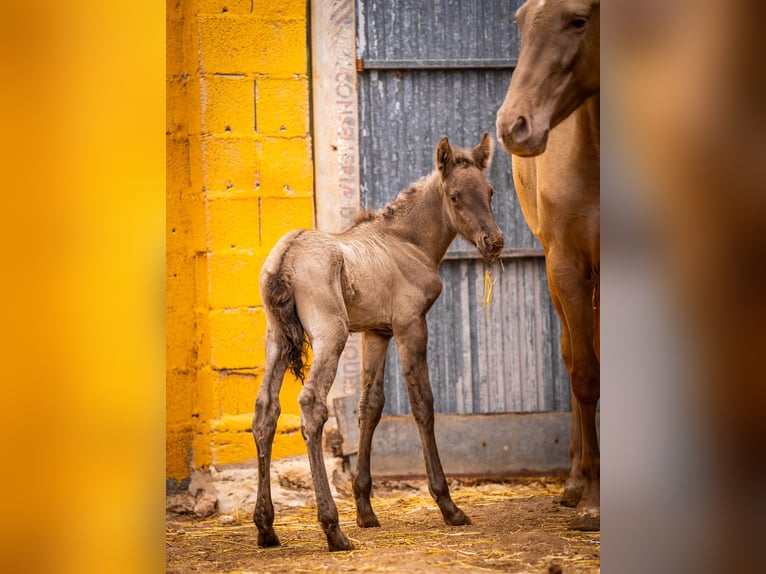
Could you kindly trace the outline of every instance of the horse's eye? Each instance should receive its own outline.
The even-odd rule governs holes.
[[[492,198],[494,194],[494,189],[492,188],[490,188],[490,198]]]
[[[458,194],[453,194],[455,195],[451,195],[450,198],[451,202],[456,205],[459,203],[460,199],[460,195]]]
[[[577,30],[581,30],[585,28],[588,23],[588,19],[585,17],[576,17],[571,20],[570,25],[573,28]]]

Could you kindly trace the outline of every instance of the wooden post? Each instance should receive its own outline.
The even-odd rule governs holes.
[[[329,232],[339,232],[351,225],[360,208],[358,137],[358,104],[356,74],[355,25],[355,0],[318,0],[311,2],[312,86],[315,199],[317,228]],[[353,333],[349,338],[340,361],[335,381],[328,398],[328,405],[332,408],[334,397],[358,394],[361,375],[361,337]]]

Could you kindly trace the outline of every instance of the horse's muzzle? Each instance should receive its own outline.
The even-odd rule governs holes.
[[[506,120],[506,117],[499,112],[496,123],[496,127],[497,137],[506,152],[519,156],[526,157],[539,155],[545,151],[548,137],[548,129],[536,132],[532,128],[531,122],[525,116],[521,115],[515,116],[512,122]]]

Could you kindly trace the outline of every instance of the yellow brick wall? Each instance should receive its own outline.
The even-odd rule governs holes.
[[[305,0],[167,0],[166,52],[167,272],[166,295],[167,320],[166,479],[182,482],[193,468],[244,461],[257,455],[250,431],[254,402],[264,367],[265,318],[258,287],[258,275],[266,255],[280,236],[291,229],[312,227],[314,209],[309,112],[307,7]],[[300,384],[288,374],[281,393],[282,411],[274,451],[275,458],[305,451],[300,432],[297,400]]]

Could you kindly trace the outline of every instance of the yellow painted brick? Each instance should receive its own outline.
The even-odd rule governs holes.
[[[261,239],[263,247],[269,249],[287,232],[297,229],[311,229],[313,224],[313,202],[311,198],[263,198],[261,208],[261,226],[262,230]]]
[[[219,464],[229,464],[247,461],[255,457],[257,452],[252,434],[252,412],[243,415],[224,416],[212,423],[212,441],[214,453],[214,463]],[[300,432],[300,419],[295,415],[283,415],[279,418],[275,437],[272,448],[272,458],[276,459],[306,453],[305,443]]]
[[[192,370],[188,371],[169,368],[166,375],[166,423],[168,426],[173,425],[191,425],[192,417],[194,410],[194,399],[196,391],[196,372]]]
[[[260,173],[261,196],[313,196],[313,182],[311,144],[311,139],[307,138],[264,138],[261,144],[262,158]]]
[[[208,366],[202,366],[197,370],[196,377],[196,393],[194,407],[194,414],[198,416],[199,424],[205,424],[214,418],[220,416],[219,387],[219,373]]]
[[[299,417],[300,413],[300,408],[298,402],[298,396],[302,388],[302,383],[297,379],[288,371],[284,377],[282,386],[280,390],[280,401],[282,417],[289,415]],[[298,420],[298,426],[300,425]]]
[[[251,78],[237,77],[207,76],[201,79],[202,97],[202,109],[204,132],[214,134],[251,135],[255,133],[255,80]]]
[[[258,387],[258,375],[254,373],[252,374],[236,373],[227,372],[220,375],[221,389],[221,412],[225,415],[240,415],[247,414],[249,418],[252,418]]]
[[[262,255],[244,251],[237,251],[233,252],[215,252],[210,255],[209,298],[211,308],[253,307],[262,305],[259,287],[259,275],[264,259]]]
[[[294,431],[276,434],[272,449],[272,459],[278,459],[302,454],[306,454],[307,450],[300,429]]]
[[[167,368],[193,369],[196,363],[197,356],[195,343],[196,339],[196,330],[195,314],[192,308],[167,308],[166,313],[166,364]]]
[[[213,463],[212,437],[212,433],[208,423],[200,426],[193,436],[192,445],[192,462],[193,468],[207,468]]]
[[[165,55],[166,63],[166,77],[183,74],[184,68],[184,20],[180,18],[166,18],[166,51]]]
[[[182,137],[166,137],[166,189],[168,194],[181,197],[184,191],[188,189],[191,185],[190,174],[190,148],[189,139]]]
[[[191,459],[192,446],[194,434],[190,422],[176,424],[168,424],[166,428],[166,478],[173,479],[180,481],[189,476]]]
[[[188,133],[188,118],[189,114],[188,107],[189,102],[188,89],[188,83],[185,77],[175,75],[166,77],[166,133],[173,134],[183,134]]]
[[[263,200],[255,198],[251,199],[219,199],[208,202],[208,229],[209,239],[208,248],[212,251],[228,251],[254,248],[259,246],[260,240],[259,222],[260,204]]]
[[[177,19],[183,16],[183,0],[166,0],[166,18],[170,19],[171,18]]]
[[[277,2],[270,0],[253,0],[253,13],[265,19],[286,19],[305,20],[307,13],[307,2],[304,0],[288,0]]]
[[[258,132],[264,135],[291,137],[304,137],[309,131],[308,119],[309,111],[308,81],[304,78],[280,79],[263,78],[257,81],[257,114]]]
[[[218,465],[238,463],[252,459],[257,456],[257,451],[253,437],[252,432],[248,430],[239,432],[226,431],[212,432],[213,463]]]
[[[214,310],[210,312],[210,328],[211,362],[212,366],[217,369],[231,369],[255,367],[263,368],[265,361],[264,339],[266,318],[262,308],[249,309],[245,308],[227,310]]]
[[[251,14],[252,0],[198,0],[198,12],[201,14]]]
[[[302,20],[264,20],[256,16],[227,15],[220,16],[200,16],[198,20],[203,73],[209,75],[215,73],[273,74],[288,77],[307,74],[306,22]]]
[[[206,137],[204,141],[203,167],[204,175],[204,189],[216,191],[235,189],[249,190],[254,188],[259,164],[255,138],[231,137]]]

